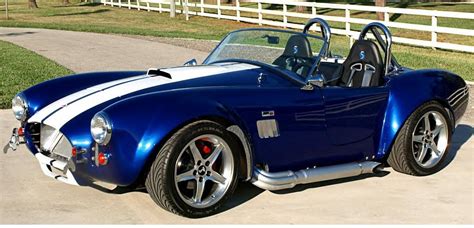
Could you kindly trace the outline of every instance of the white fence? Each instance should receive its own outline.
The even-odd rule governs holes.
[[[345,23],[345,29],[341,29],[333,28],[331,31],[335,34],[345,35],[354,38],[358,37],[359,31],[351,30],[351,24],[367,24],[377,20],[364,19],[351,17],[351,11],[357,11],[380,12],[384,13],[385,21],[382,22],[389,27],[412,30],[413,32],[422,31],[431,33],[431,40],[424,40],[402,37],[393,37],[394,42],[418,46],[444,49],[474,53],[474,46],[442,42],[438,41],[438,33],[458,35],[474,39],[474,30],[461,28],[443,27],[438,25],[438,18],[451,18],[469,20],[474,20],[474,13],[455,12],[398,8],[325,3],[309,2],[296,2],[285,0],[244,0],[245,3],[251,2],[258,5],[254,8],[241,6],[241,0],[236,0],[235,5],[224,5],[218,0],[213,4],[205,4],[203,0],[198,0],[190,4],[187,0],[182,0],[175,3],[186,13],[187,20],[191,14],[192,15],[247,22],[262,25],[266,25],[289,28],[302,29],[304,24],[290,23],[288,17],[309,19],[318,16],[330,22],[340,22]],[[141,10],[164,12],[169,12],[170,0],[130,0],[100,0],[105,5],[133,8]],[[427,25],[389,21],[389,17],[394,14],[407,15],[416,15],[420,16],[431,17],[431,25]],[[318,9],[332,9],[345,11],[345,16],[331,16],[318,14]],[[311,8],[311,13],[289,12],[289,6]],[[282,10],[269,10],[262,7],[263,4],[270,4],[279,5]],[[242,12],[255,13],[259,16],[257,18],[241,16]],[[281,16],[282,20],[265,18],[269,15],[272,16]],[[222,11],[232,11],[234,15],[223,14]],[[212,13],[206,12],[206,8],[214,10]],[[189,10],[192,7],[194,11]]]

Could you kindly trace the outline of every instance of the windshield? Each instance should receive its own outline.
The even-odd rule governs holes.
[[[324,43],[323,39],[319,37],[296,32],[280,30],[264,29],[249,29],[247,30],[240,30],[229,34],[215,49],[206,60],[203,64],[208,64],[219,61],[238,59],[250,60],[272,65],[281,69],[291,71],[305,78],[318,56]]]

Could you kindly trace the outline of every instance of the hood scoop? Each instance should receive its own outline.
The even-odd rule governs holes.
[[[153,77],[158,76],[162,76],[167,78],[172,79],[171,74],[168,73],[156,68],[149,68],[147,72],[147,76]]]

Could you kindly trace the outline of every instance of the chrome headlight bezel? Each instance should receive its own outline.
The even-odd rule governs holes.
[[[110,120],[106,114],[102,112],[98,112],[100,113],[95,114],[91,121],[90,128],[90,132],[92,137],[95,142],[101,145],[107,145],[109,142],[111,138],[112,134],[112,124]]]
[[[26,99],[23,94],[20,93],[16,95],[15,96],[12,100],[12,110],[14,115],[16,119],[23,122],[24,121],[27,119],[28,105]]]

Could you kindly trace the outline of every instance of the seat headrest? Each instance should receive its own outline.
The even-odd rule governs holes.
[[[350,51],[349,55],[347,59],[350,59],[352,63],[358,62],[363,63],[367,63],[373,65],[378,65],[382,63],[383,63],[382,57],[379,51],[379,49],[377,45],[372,41],[368,40],[357,40],[353,45]]]
[[[282,55],[288,56],[292,56],[306,58],[312,57],[312,53],[309,41],[308,40],[304,35],[298,34],[296,34],[291,36],[288,40],[287,44],[284,51]]]

